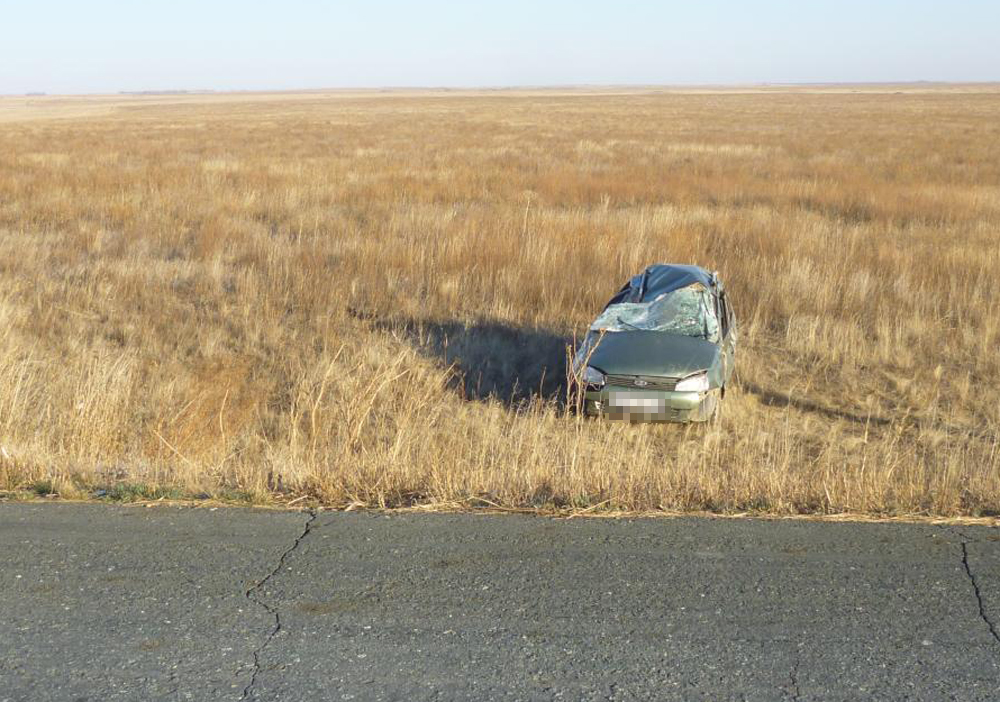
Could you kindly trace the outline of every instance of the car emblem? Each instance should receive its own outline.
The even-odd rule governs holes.
[[[634,381],[634,385],[640,387],[644,387],[650,384],[646,381],[642,379],[637,379]]]

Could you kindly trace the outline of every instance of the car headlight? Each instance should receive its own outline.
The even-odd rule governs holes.
[[[606,376],[596,369],[590,366],[587,366],[582,373],[582,381],[587,384],[602,386],[606,383]]]
[[[675,386],[675,390],[681,392],[705,392],[709,390],[709,381],[707,372],[701,372],[686,377],[680,380]]]

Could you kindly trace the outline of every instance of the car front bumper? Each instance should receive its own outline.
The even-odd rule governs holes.
[[[602,416],[609,419],[642,422],[678,422],[707,421],[714,414],[720,393],[718,388],[707,392],[688,392],[645,390],[623,387],[607,386],[599,389],[590,389],[585,392],[584,413],[590,416]]]

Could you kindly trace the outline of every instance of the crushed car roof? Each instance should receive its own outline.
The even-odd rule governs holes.
[[[675,264],[655,264],[648,267],[641,273],[635,276],[610,300],[606,306],[627,302],[644,302],[652,300],[662,294],[672,292],[696,283],[699,283],[710,289],[715,285],[714,274],[698,266]]]

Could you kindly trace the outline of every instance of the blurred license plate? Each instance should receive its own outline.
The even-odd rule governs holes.
[[[638,395],[630,393],[617,391],[611,391],[609,394],[609,406],[616,409],[625,410],[635,410],[647,412],[659,412],[665,410],[665,400],[647,395]]]

